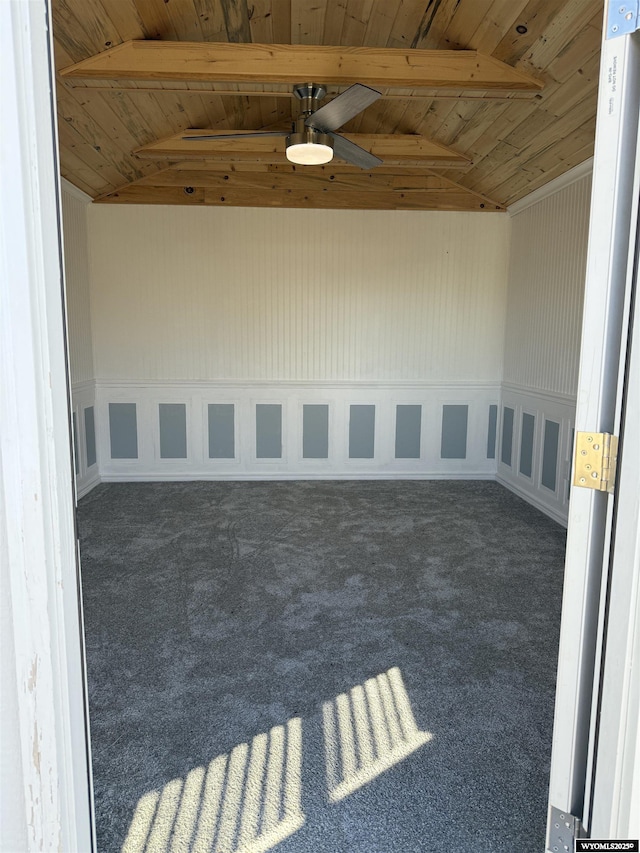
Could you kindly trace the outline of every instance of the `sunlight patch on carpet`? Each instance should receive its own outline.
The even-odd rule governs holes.
[[[338,802],[370,782],[384,772],[410,755],[432,739],[432,734],[418,729],[400,670],[395,667],[338,696],[333,702],[325,702],[323,706],[323,719],[327,782],[330,802]]]
[[[140,798],[121,853],[256,853],[266,853],[302,827],[305,820],[301,805],[302,721],[294,717],[284,726],[276,726],[267,734],[258,734],[251,742],[238,745],[227,755],[218,756],[206,767],[199,767],[190,771],[185,778],[172,780],[160,791],[149,792]]]

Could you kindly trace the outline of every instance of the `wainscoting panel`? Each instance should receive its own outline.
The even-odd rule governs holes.
[[[501,449],[497,470],[497,480],[565,526],[567,522],[575,411],[575,399],[564,395],[545,393],[512,385],[504,384],[503,389],[498,442]]]
[[[497,466],[488,449],[495,441],[499,386],[482,384],[446,385],[437,384],[301,383],[121,383],[97,382],[94,408],[101,479],[120,480],[367,478],[493,478]]]
[[[93,488],[100,480],[99,470],[96,425],[95,388],[93,380],[72,385],[72,425],[74,461],[77,497],[81,497]]]

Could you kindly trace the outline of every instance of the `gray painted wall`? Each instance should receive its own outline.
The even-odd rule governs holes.
[[[208,404],[208,430],[209,448],[208,453],[210,459],[235,459],[235,404]]]
[[[182,459],[187,458],[186,404],[182,403],[161,403],[158,408],[160,443],[160,457],[164,459]]]
[[[489,407],[489,418],[487,444],[487,459],[495,459],[496,455],[497,420],[498,406],[492,403]]]
[[[278,404],[256,404],[256,458],[267,458],[278,459],[282,457],[282,406]]]
[[[541,484],[552,491],[556,489],[559,436],[559,424],[551,420],[545,420],[543,446],[543,454]]]
[[[95,411],[93,406],[88,406],[84,410],[85,443],[86,447],[87,468],[97,463],[95,422]]]
[[[109,403],[109,418],[110,454],[112,459],[133,459],[138,458],[137,425],[136,403]]]
[[[355,459],[374,458],[375,442],[375,405],[352,404],[350,408],[349,431],[349,458]]]
[[[511,466],[512,462],[513,431],[514,419],[514,409],[506,406],[503,409],[502,442],[501,453],[501,461],[506,465]]]
[[[467,448],[468,405],[443,405],[442,412],[441,459],[466,459]]]
[[[329,415],[329,406],[325,404],[304,404],[303,409],[303,459],[328,459]]]
[[[422,405],[397,405],[396,412],[395,458],[420,459],[422,409]]]
[[[521,441],[520,451],[519,470],[521,474],[528,477],[532,477],[533,450],[534,446],[535,424],[535,417],[528,413],[524,412],[522,416]]]

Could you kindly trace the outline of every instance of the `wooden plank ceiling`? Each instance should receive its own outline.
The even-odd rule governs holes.
[[[53,0],[53,30],[56,62],[61,174],[99,202],[369,209],[500,210],[593,155],[603,0]],[[287,130],[300,109],[291,86],[306,80],[325,85],[330,99],[356,80],[382,91],[382,97],[338,131],[384,160],[369,173],[335,158],[325,166],[293,166],[284,157],[285,141],[279,137],[184,141],[185,132]]]

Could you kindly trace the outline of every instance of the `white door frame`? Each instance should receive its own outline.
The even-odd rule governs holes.
[[[636,217],[636,240],[628,271],[633,280],[634,299],[632,307],[636,334],[630,336],[621,419],[621,440],[625,463],[619,477],[614,528],[613,556],[607,577],[606,596],[607,606],[603,637],[603,663],[595,713],[599,734],[595,743],[589,824],[592,837],[626,839],[640,837],[640,678],[640,325],[640,295],[638,291],[638,266],[640,262],[640,231]],[[638,140],[635,197],[640,200],[640,136]]]
[[[636,238],[638,203],[637,149],[640,96],[640,34],[614,35],[608,16],[610,6],[614,15],[624,6],[607,1],[604,20],[582,338],[575,430],[620,434],[622,385],[627,355],[627,341],[631,323],[632,268]],[[563,825],[558,826],[558,812],[580,820],[588,835],[595,838],[605,824],[604,775],[605,763],[595,758],[614,746],[609,728],[597,727],[605,629],[622,618],[628,624],[629,616],[612,609],[605,619],[606,605],[623,604],[619,597],[614,601],[608,593],[609,564],[623,541],[622,521],[630,507],[621,502],[623,496],[619,486],[614,497],[590,489],[573,488],[570,502],[550,781],[548,850],[562,850]],[[628,423],[628,434],[619,451],[619,483],[631,483],[634,462],[631,437],[634,428]],[[592,821],[595,791],[599,791],[599,819]],[[637,536],[637,506],[635,526],[626,532]]]
[[[74,508],[69,395],[63,303],[61,234],[50,13],[47,0],[3,0],[0,4],[0,187],[0,554],[2,574],[2,802],[0,850],[58,850],[88,853],[93,850],[90,766]]]
[[[49,10],[48,0],[4,0],[0,5],[1,143],[0,248],[1,367],[0,509],[3,604],[3,626],[14,648],[9,668],[2,658],[3,700],[9,697],[1,726],[18,744],[3,767],[2,793],[12,784],[11,812],[3,815],[4,849],[59,849],[83,852],[93,850],[90,769],[77,574],[69,420],[69,397],[61,291],[61,251]],[[571,506],[550,792],[550,803],[567,810],[592,806],[594,826],[624,827],[625,805],[640,782],[631,765],[639,747],[634,715],[640,687],[639,669],[627,665],[638,637],[637,591],[632,572],[617,573],[616,563],[638,560],[638,504],[620,504],[617,520],[633,525],[626,541],[618,523],[611,587],[607,593],[612,606],[626,597],[625,629],[613,633],[599,616],[604,564],[608,563],[612,500],[604,495],[574,489]],[[637,136],[637,96],[629,69],[637,69],[637,37],[626,36],[604,43],[584,330],[576,428],[617,431],[615,388],[625,341],[629,285],[627,271],[632,185],[621,180],[629,168],[628,146],[634,106]],[[595,668],[598,658],[598,625],[607,629],[608,647],[626,655],[620,667],[608,653],[604,662],[603,683],[614,686],[623,701],[614,703],[602,692],[601,712],[608,725],[597,745],[588,737]],[[618,498],[634,487],[634,457],[623,446]],[[587,764],[596,770],[593,795],[585,791]],[[613,743],[618,747],[614,763],[601,758]],[[616,57],[615,92],[606,73]],[[637,341],[629,370],[638,372]]]

